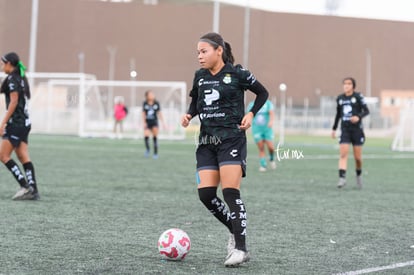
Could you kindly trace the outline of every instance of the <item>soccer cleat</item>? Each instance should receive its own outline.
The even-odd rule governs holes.
[[[153,157],[153,159],[158,159],[159,158],[158,154],[154,154]]]
[[[224,263],[225,266],[228,267],[236,267],[243,263],[245,263],[249,261],[250,260],[250,256],[249,253],[241,250],[235,249],[233,249],[229,255],[227,257]]]
[[[362,189],[363,184],[362,181],[362,176],[360,175],[356,177],[356,182],[358,189]]]
[[[266,167],[260,166],[259,171],[260,172],[266,172],[267,171]]]
[[[12,198],[14,200],[27,200],[32,198],[33,196],[33,189],[32,187],[24,188],[26,187],[21,187]]]
[[[277,165],[275,161],[270,161],[270,166],[274,171],[277,167]]]
[[[144,155],[147,159],[150,155],[150,153],[147,149],[144,154]]]
[[[339,183],[338,181],[337,187],[340,188],[344,187],[346,184],[346,179],[341,177],[340,179],[339,177]]]
[[[229,257],[231,253],[235,248],[235,239],[234,234],[230,233],[227,246],[227,252],[228,256],[226,257]]]

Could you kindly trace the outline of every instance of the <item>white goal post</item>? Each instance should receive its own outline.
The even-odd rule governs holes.
[[[185,131],[180,125],[180,118],[186,109],[186,96],[187,91],[185,82],[153,81],[117,81],[97,80],[94,75],[75,73],[33,73],[27,75],[31,86],[32,96],[29,109],[32,122],[32,131],[38,133],[73,135],[84,137],[116,137],[139,138],[143,136],[142,106],[145,92],[151,89],[160,105],[166,127],[162,127],[160,122],[160,139],[185,139]],[[115,100],[121,98],[128,110],[128,114],[123,123],[123,133],[114,134],[114,108]],[[0,111],[5,108],[3,99],[0,104]],[[0,78],[4,79],[5,75],[0,73]]]
[[[414,151],[414,100],[409,100],[404,108],[400,112],[399,124],[397,130],[397,132],[394,138],[392,145],[392,150],[397,151]]]

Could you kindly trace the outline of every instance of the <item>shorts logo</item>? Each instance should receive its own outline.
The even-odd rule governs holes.
[[[204,100],[207,106],[208,105],[212,105],[213,102],[219,100],[220,96],[220,92],[214,89],[209,89],[211,90],[205,90],[204,92],[205,96]]]
[[[223,77],[223,82],[226,84],[230,84],[232,80],[231,77],[231,75],[230,74],[226,74],[224,78]]]
[[[230,154],[233,158],[238,156],[238,150],[237,149],[233,149],[230,153]]]

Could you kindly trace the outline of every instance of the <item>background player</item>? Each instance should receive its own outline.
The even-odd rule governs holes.
[[[245,130],[250,127],[254,116],[266,101],[268,94],[266,90],[249,71],[244,69],[239,65],[233,67],[234,59],[230,45],[217,33],[208,33],[200,38],[197,46],[198,52],[198,60],[202,68],[196,72],[193,83],[193,87],[190,93],[191,103],[187,114],[183,116],[181,123],[183,127],[187,127],[194,116],[198,115],[201,123],[200,130],[199,143],[196,153],[198,188],[199,198],[211,213],[228,228],[231,234],[228,245],[228,256],[224,262],[225,266],[235,266],[248,261],[250,257],[246,247],[246,231],[247,219],[246,210],[240,195],[241,178],[245,176],[247,152]],[[254,105],[249,112],[245,115],[244,106],[244,92],[247,88],[257,95]],[[228,207],[228,209],[216,194],[219,183],[221,185],[224,199]]]
[[[266,159],[265,146],[267,146],[269,157],[270,167],[275,170],[277,166],[274,158],[274,154],[275,148],[273,143],[274,137],[273,129],[274,119],[274,107],[271,101],[267,100],[266,102],[258,112],[255,117],[253,121],[252,128],[252,132],[254,140],[257,145],[259,150],[260,166],[259,171],[264,172],[267,170],[267,164]],[[250,102],[248,106],[248,111],[250,111],[254,104],[254,102]]]
[[[114,112],[114,116],[115,120],[114,125],[114,133],[120,135],[117,137],[121,137],[121,135],[123,132],[123,121],[126,117],[128,113],[128,110],[124,104],[123,99],[122,97],[117,97],[115,101]],[[118,130],[118,126],[119,128],[119,133]]]
[[[355,78],[348,77],[343,80],[343,89],[344,93],[338,96],[336,101],[337,103],[337,109],[332,132],[331,137],[336,139],[336,135],[335,135],[339,120],[341,120],[341,134],[339,142],[340,146],[339,173],[339,177],[338,188],[342,188],[346,183],[346,174],[349,146],[352,142],[356,168],[357,186],[362,189],[362,146],[365,141],[365,137],[362,122],[362,118],[368,115],[369,111],[364,98],[361,93],[355,92],[356,84]]]
[[[144,155],[149,158],[150,153],[150,149],[149,140],[151,133],[153,137],[153,158],[156,159],[158,158],[158,143],[157,138],[159,130],[159,126],[158,119],[160,119],[163,124],[164,128],[166,128],[163,117],[161,111],[161,107],[159,103],[155,98],[155,94],[150,90],[145,92],[145,100],[143,104],[143,111],[142,113],[144,125],[144,137],[146,150]]]
[[[3,81],[0,92],[5,94],[6,105],[7,111],[4,117],[1,121],[0,128],[0,133],[3,137],[0,146],[0,159],[10,171],[18,182],[21,188],[13,197],[14,200],[36,200],[40,198],[36,183],[34,167],[30,159],[28,148],[28,138],[31,127],[28,111],[27,103],[30,98],[30,89],[25,74],[25,67],[17,54],[12,52],[1,57],[3,71],[8,74],[7,78]],[[10,157],[14,150],[25,171],[26,179],[16,162]]]

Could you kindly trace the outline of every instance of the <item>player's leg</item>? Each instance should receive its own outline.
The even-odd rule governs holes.
[[[21,188],[12,198],[16,200],[21,199],[26,199],[26,197],[32,193],[32,190],[28,184],[24,176],[16,162],[10,157],[12,153],[15,148],[13,144],[5,136],[0,144],[0,159],[3,163],[9,170],[15,178],[19,184]],[[16,145],[19,143],[17,141]]]
[[[275,160],[274,161],[274,156],[275,148],[273,143],[274,137],[273,129],[269,128],[267,128],[266,130],[265,137],[264,135],[266,145],[268,149],[270,165],[272,169],[276,169],[277,166]]]
[[[346,185],[346,175],[348,156],[350,143],[341,143],[340,146],[339,150],[340,152],[339,163],[338,168],[339,166],[339,181],[337,187],[340,188]]]
[[[352,136],[353,151],[355,162],[356,176],[357,186],[358,188],[362,188],[362,147],[365,142],[365,135],[362,129],[357,129],[353,131]]]
[[[355,162],[356,172],[357,182],[357,186],[358,188],[362,188],[362,145],[357,145],[353,146],[353,151]]]
[[[153,126],[151,130],[153,138],[154,156],[153,154],[154,159],[158,158],[158,141],[157,137],[158,137],[159,130],[158,126]]]
[[[15,149],[15,152],[21,164],[22,164],[25,171],[26,177],[28,183],[33,189],[33,199],[38,200],[36,199],[40,199],[39,192],[38,193],[37,183],[36,179],[34,166],[32,162],[31,161],[28,149],[28,144],[25,142],[21,142],[19,146]]]
[[[266,171],[267,167],[265,152],[265,144],[263,140],[261,140],[256,143],[259,151],[259,155],[260,165],[259,171],[264,172]]]
[[[246,139],[244,138],[235,138],[221,144],[221,149],[218,154],[218,157],[220,169],[220,179],[224,199],[230,210],[230,216],[235,242],[235,249],[229,253],[225,262],[225,266],[235,266],[248,261],[250,258],[246,248],[247,218],[246,209],[240,193],[240,186],[242,178],[245,174],[246,170],[246,154],[247,150],[246,145]]]
[[[220,181],[219,170],[215,154],[215,152],[211,151],[208,146],[200,145],[197,149],[196,153],[197,163],[197,170],[196,177],[198,188],[199,199],[212,214],[232,232],[232,225],[229,216],[229,212],[224,203],[217,195],[217,188]]]
[[[144,129],[144,139],[146,151],[145,152],[145,157],[149,157],[150,153],[149,137],[150,137],[151,132],[149,128],[148,127]]]

